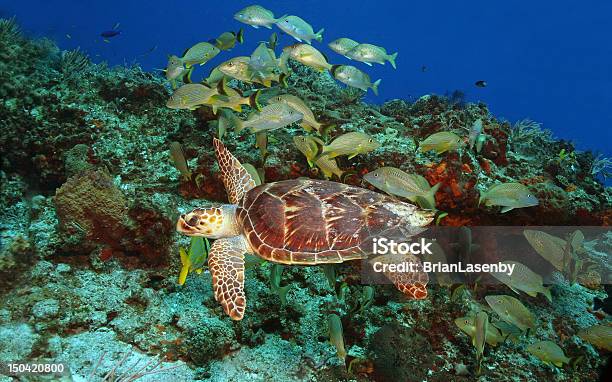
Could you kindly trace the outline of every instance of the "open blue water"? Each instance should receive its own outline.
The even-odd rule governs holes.
[[[383,1],[337,1],[304,0],[300,1],[259,1],[278,16],[286,13],[299,15],[312,24],[315,30],[325,27],[324,44],[313,43],[327,53],[332,63],[345,63],[349,60],[330,51],[325,44],[340,36],[384,46],[391,52],[399,51],[397,71],[388,65],[369,68],[361,65],[373,79],[382,78],[379,98],[369,94],[368,101],[380,103],[388,99],[415,97],[431,93],[443,94],[457,89],[463,91],[470,101],[481,100],[488,104],[492,113],[513,122],[527,117],[542,123],[558,137],[575,141],[579,149],[600,151],[608,156],[612,155],[611,141],[612,113],[612,45],[609,32],[609,19],[612,14],[612,1],[581,2],[564,0],[516,1]],[[21,25],[32,34],[56,39],[62,48],[71,49],[79,46],[90,54],[94,61],[107,61],[111,64],[140,63],[146,71],[165,67],[167,54],[179,54],[194,43],[212,38],[225,31],[245,28],[245,39],[251,43],[221,54],[209,63],[210,67],[234,55],[250,53],[256,41],[267,40],[271,31],[264,28],[256,29],[239,23],[231,18],[236,11],[253,2],[246,1],[206,1],[196,2],[150,1],[89,1],[47,0],[9,1],[0,2],[0,13],[5,16],[16,15]],[[119,23],[122,34],[105,43],[99,34]],[[281,35],[280,46],[295,42],[289,36]],[[478,80],[487,80],[487,88],[476,88],[473,83]]]

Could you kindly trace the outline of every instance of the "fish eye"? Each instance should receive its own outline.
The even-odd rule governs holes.
[[[369,143],[373,143],[373,139],[369,139],[368,141]]]
[[[289,23],[289,20],[285,20],[285,23]]]

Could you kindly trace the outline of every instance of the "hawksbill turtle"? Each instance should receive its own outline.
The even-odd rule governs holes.
[[[216,239],[210,249],[208,263],[212,279],[215,298],[232,319],[241,320],[245,314],[246,300],[244,289],[244,253],[251,253],[271,262],[292,265],[310,265],[341,262],[366,258],[371,255],[373,238],[380,237],[403,239],[421,232],[433,219],[433,212],[419,209],[415,206],[376,192],[331,181],[308,179],[299,179],[280,181],[257,186],[250,174],[217,138],[213,142],[223,181],[231,204],[196,209],[179,217],[176,230],[189,236],[199,236]],[[426,297],[427,274],[422,272],[406,273],[391,279],[398,289],[412,298],[421,299]],[[410,254],[412,261],[419,260]]]

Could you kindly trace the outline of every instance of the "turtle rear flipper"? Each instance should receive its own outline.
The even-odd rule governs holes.
[[[408,264],[412,264],[414,271],[396,272],[382,272],[394,285],[402,293],[414,299],[419,300],[427,298],[427,290],[426,286],[429,279],[427,273],[422,270],[422,263],[416,256],[409,254],[404,255],[400,254],[394,254],[390,255],[379,256],[387,260],[386,262],[392,264],[399,264],[403,262]]]
[[[218,162],[221,172],[222,178],[230,203],[235,204],[239,204],[242,200],[247,191],[248,191],[256,186],[255,182],[248,172],[234,156],[228,151],[220,140],[214,137],[213,142]]]
[[[246,297],[244,291],[244,275],[245,271],[244,258],[244,253],[248,251],[248,247],[243,236],[236,236],[236,237],[217,239],[213,244],[209,254],[208,265],[211,273],[215,299],[222,305],[224,311],[234,320],[241,320],[244,314],[246,305]]]

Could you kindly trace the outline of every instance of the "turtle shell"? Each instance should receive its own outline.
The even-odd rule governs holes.
[[[269,261],[287,264],[305,264],[338,263],[349,260],[364,258],[371,254],[373,238],[383,237],[400,241],[423,231],[422,227],[431,221],[431,216],[412,205],[372,191],[335,182],[309,179],[296,179],[261,185],[248,191],[237,211],[237,218],[250,245],[256,254]]]

